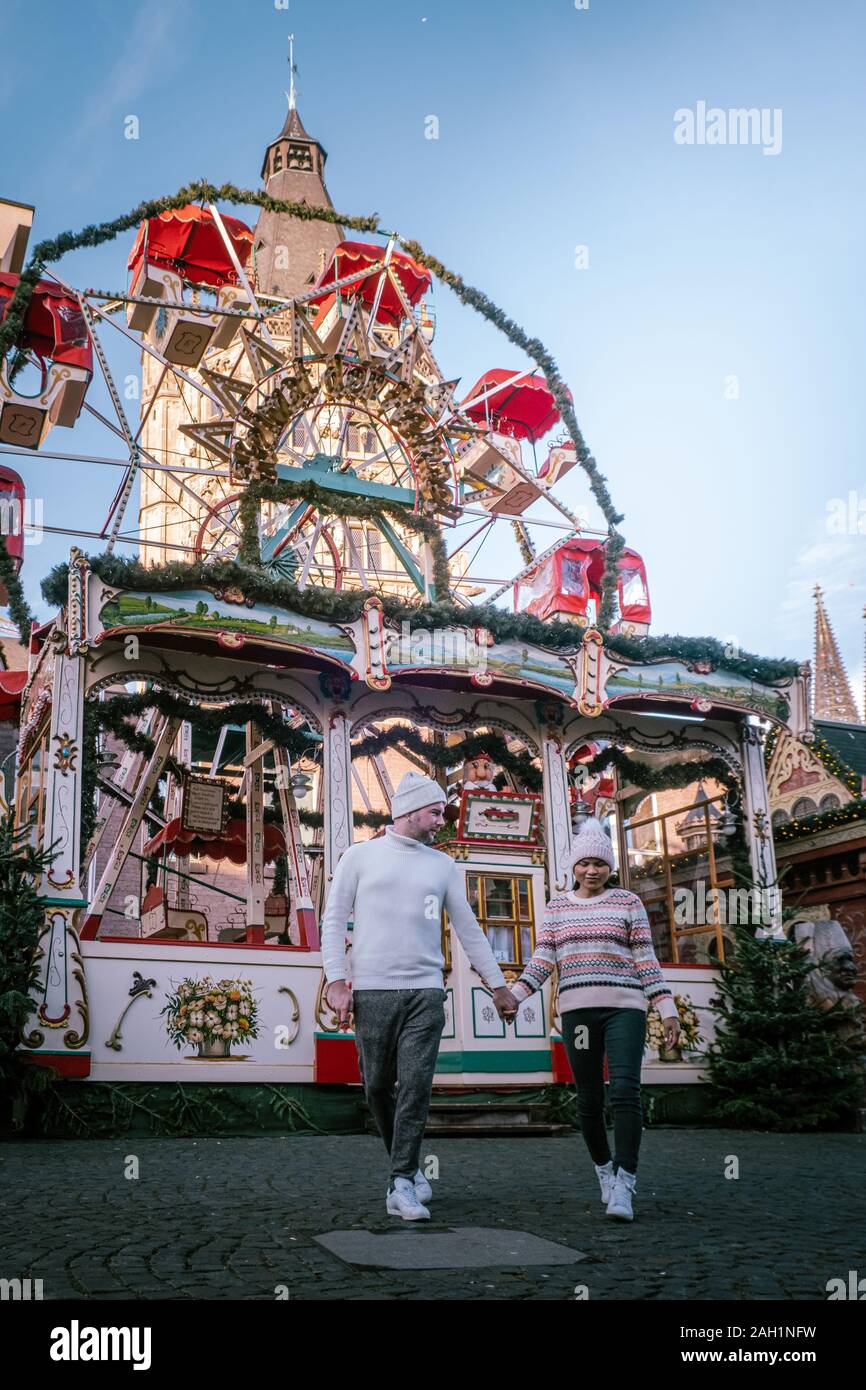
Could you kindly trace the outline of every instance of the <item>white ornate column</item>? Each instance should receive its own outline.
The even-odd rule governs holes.
[[[781,908],[764,757],[764,732],[758,723],[752,723],[747,719],[741,724],[740,751],[743,769],[743,820],[755,888],[760,890],[762,915],[766,912],[765,934],[781,935]]]
[[[543,793],[549,889],[551,893],[568,889],[572,885],[569,861],[571,847],[571,828],[567,764],[560,735],[553,729],[548,728],[542,740]]]
[[[246,755],[245,759],[246,777],[246,941],[257,944],[264,944],[265,912],[264,856],[264,755],[272,745],[260,741],[258,727],[249,721],[246,726]]]
[[[338,706],[333,706],[324,713],[323,723],[324,745],[323,770],[324,794],[324,870],[325,874],[324,899],[326,903],[334,872],[341,856],[353,841],[350,723],[346,710]]]
[[[90,1070],[88,1001],[84,965],[80,952],[78,917],[86,904],[81,885],[81,802],[85,673],[87,642],[87,587],[91,573],[85,556],[75,547],[70,554],[66,633],[58,623],[49,638],[55,649],[50,727],[45,770],[45,811],[43,848],[53,847],[53,860],[40,877],[37,890],[45,905],[44,923],[39,940],[39,978],[34,990],[34,1010],[22,1031],[22,1045],[65,1075],[88,1075]]]

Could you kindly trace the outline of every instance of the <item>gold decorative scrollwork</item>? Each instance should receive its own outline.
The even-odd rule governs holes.
[[[278,989],[278,993],[284,993],[288,995],[292,1003],[292,1011],[291,1020],[294,1030],[286,1041],[285,1046],[290,1046],[296,1039],[300,1031],[300,1006],[297,997],[291,988],[286,986],[282,986]]]
[[[323,1032],[333,1034],[339,1033],[339,1017],[325,1000],[326,982],[323,972],[317,994],[315,1009],[315,1018],[318,1029]],[[353,1019],[350,1018],[350,1022],[353,1027]]]

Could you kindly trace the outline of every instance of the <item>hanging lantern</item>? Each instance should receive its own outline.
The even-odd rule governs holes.
[[[219,313],[195,313],[184,306],[184,286],[206,287],[216,293],[216,310],[241,309],[250,303],[246,292],[238,283],[238,273],[211,211],[194,204],[164,212],[141,223],[128,261],[130,294],[164,300],[166,305],[127,303],[127,322],[173,365],[196,368],[208,348],[226,348],[238,332],[242,319]],[[254,233],[239,218],[221,217],[239,264],[244,267],[249,256]]]
[[[575,537],[562,545],[544,560],[536,570],[525,576],[515,586],[515,607],[517,611],[526,611],[543,620],[556,619],[571,620],[584,627],[596,621],[601,602],[606,550],[606,542],[598,538]],[[610,630],[632,635],[643,635],[648,629],[651,615],[644,562],[637,552],[625,547],[620,559],[616,603],[617,614]]]
[[[312,788],[312,781],[308,774],[298,768],[293,774],[290,780],[291,789],[296,800],[303,800]]]

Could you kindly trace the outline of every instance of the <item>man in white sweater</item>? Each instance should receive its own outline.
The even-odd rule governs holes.
[[[351,846],[338,863],[321,926],[323,966],[327,983],[326,999],[345,1029],[353,1012],[359,1064],[367,1100],[392,1162],[386,1211],[409,1220],[428,1219],[432,1190],[419,1169],[420,1149],[426,1123],[439,1044],[445,1023],[441,923],[443,908],[470,961],[489,987],[499,1015],[511,1023],[518,1009],[488,942],[468,904],[458,870],[449,856],[430,847],[436,830],[443,824],[444,794],[436,781],[409,771],[392,799],[393,826],[381,837]],[[346,938],[348,921],[353,922],[350,975],[347,980]]]

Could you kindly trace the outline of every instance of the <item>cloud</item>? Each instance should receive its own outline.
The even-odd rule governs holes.
[[[94,79],[89,100],[84,104],[78,119],[69,127],[59,151],[67,190],[79,193],[104,176],[104,157],[96,148],[107,127],[120,129],[121,120],[128,114],[142,115],[135,105],[158,78],[161,83],[180,66],[182,55],[183,4],[166,0],[150,0],[138,8],[131,23],[126,26],[124,39],[117,57],[101,71],[96,63],[90,69]],[[85,151],[93,152],[89,159]]]
[[[156,75],[163,76],[177,64],[179,51],[177,27],[178,7],[170,4],[146,3],[139,8],[121,53],[97,87],[91,100],[85,107],[82,116],[69,133],[68,140],[73,144],[83,143],[111,117],[117,115],[121,106],[127,107],[147,89]]]

